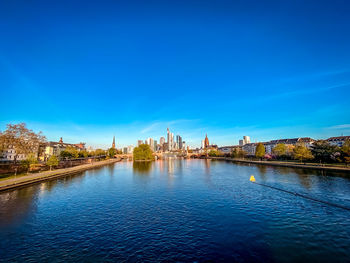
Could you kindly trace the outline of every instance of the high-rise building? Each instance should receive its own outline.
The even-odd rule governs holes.
[[[168,150],[170,151],[174,150],[175,146],[174,139],[174,134],[170,132],[169,128],[167,128],[167,136]]]
[[[129,145],[127,148],[127,153],[129,154],[133,153],[134,146],[133,145]]]
[[[125,147],[123,149],[123,154],[127,154],[128,153],[128,149],[129,148]]]
[[[204,149],[205,147],[205,140],[202,140],[201,143],[201,148]]]
[[[249,144],[250,142],[250,137],[248,136],[243,136],[243,140],[239,140],[239,145],[242,146],[246,144]]]
[[[143,140],[138,140],[137,145],[138,146],[139,146],[144,143]]]
[[[112,148],[115,149],[115,136],[113,136]]]
[[[176,138],[177,149],[182,149],[182,137],[179,135],[177,135]]]
[[[154,140],[153,149],[155,153],[157,150],[157,145],[158,147],[157,142],[157,140]]]
[[[169,128],[167,128],[167,143],[168,145],[167,150],[170,150],[171,149],[171,145],[170,147],[171,143],[170,141],[171,139],[171,134]]]
[[[165,142],[165,138],[164,137],[160,137],[160,145],[162,146]]]
[[[154,148],[154,140],[152,138],[148,138],[146,141],[146,145],[147,143],[153,151]]]
[[[163,146],[163,150],[164,152],[169,150],[168,143],[164,143]]]

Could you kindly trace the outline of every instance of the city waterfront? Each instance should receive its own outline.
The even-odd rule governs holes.
[[[346,262],[350,251],[350,211],[326,205],[249,182],[250,175],[254,175],[257,182],[302,194],[350,208],[350,179],[347,174],[279,167],[253,165],[211,160],[171,159],[153,162],[123,162],[83,172],[79,174],[0,194],[0,261],[23,262],[53,261],[58,262],[88,261],[92,262],[121,261],[235,261],[293,262],[297,261],[322,262]]]

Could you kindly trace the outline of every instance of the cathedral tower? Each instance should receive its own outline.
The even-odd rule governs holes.
[[[207,136],[207,133],[204,141],[204,146],[206,149],[209,145],[209,140]]]
[[[115,136],[113,136],[113,139],[112,148],[115,149]]]

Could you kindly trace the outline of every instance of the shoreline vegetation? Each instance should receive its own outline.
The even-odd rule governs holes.
[[[282,167],[299,168],[308,169],[321,170],[328,171],[343,172],[350,173],[350,167],[341,167],[331,166],[323,164],[313,163],[302,163],[282,161],[268,160],[270,161],[259,160],[255,160],[243,159],[227,157],[210,157],[210,156],[206,159],[221,160],[234,162],[243,163],[254,164],[263,165],[278,166]]]
[[[133,155],[133,161],[139,161],[137,162],[144,161],[153,161],[155,160],[155,156],[154,158],[153,153],[149,145],[145,144],[142,144],[137,147],[134,148]]]
[[[91,169],[122,161],[119,157],[114,159],[109,159],[97,162],[75,166],[73,167],[54,170],[20,176],[13,178],[7,179],[0,181],[0,192],[6,191],[27,186],[41,182],[56,179],[67,176],[71,175]]]

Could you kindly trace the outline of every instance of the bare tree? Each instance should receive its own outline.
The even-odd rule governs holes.
[[[39,149],[40,144],[46,142],[46,138],[41,132],[35,133],[34,131],[27,128],[25,123],[20,123],[18,124],[7,124],[7,128],[4,132],[0,133],[0,150],[12,149],[16,150],[15,163],[17,159],[19,154],[28,154],[32,153],[37,156]]]

